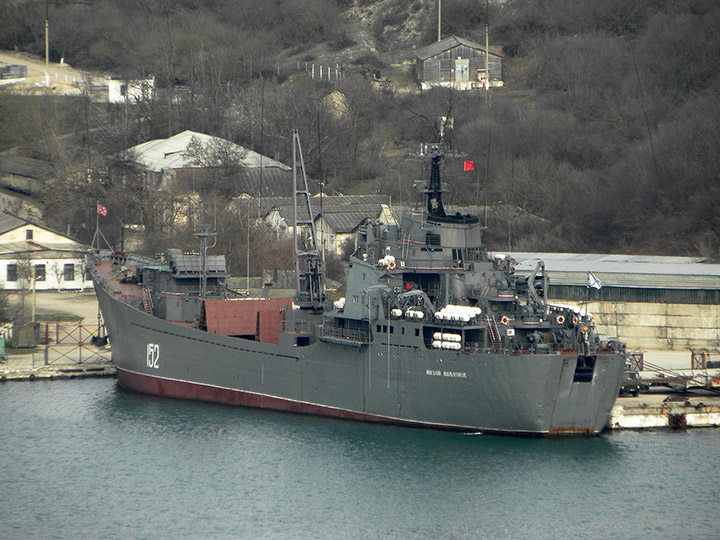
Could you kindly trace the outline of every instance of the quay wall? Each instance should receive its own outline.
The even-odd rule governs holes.
[[[702,395],[685,395],[680,398],[675,398],[659,393],[653,394],[642,394],[637,397],[619,397],[614,406],[606,428],[612,429],[622,429],[639,430],[665,428],[676,429],[720,427],[720,396],[706,393]]]
[[[595,322],[600,332],[610,337],[615,337],[625,342],[629,349],[679,351],[719,350],[720,346],[720,305],[629,302],[605,302],[591,301],[588,305],[588,310],[595,318]],[[550,299],[550,303],[554,302],[569,305],[578,305],[577,302],[571,302],[560,299]]]

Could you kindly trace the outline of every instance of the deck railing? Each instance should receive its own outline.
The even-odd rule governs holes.
[[[368,331],[342,328],[330,327],[323,325],[318,325],[318,337],[323,338],[341,341],[346,341],[356,343],[372,343],[372,337]]]

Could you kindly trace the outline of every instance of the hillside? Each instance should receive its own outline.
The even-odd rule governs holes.
[[[415,49],[437,38],[437,2],[428,0],[283,0],[259,3],[253,0],[183,0],[160,2],[95,0],[83,3],[50,2],[51,56],[81,68],[131,77],[155,76],[156,92],[151,102],[120,108],[89,104],[82,96],[62,102],[48,96],[30,101],[7,90],[0,97],[0,141],[29,157],[47,161],[53,170],[40,200],[53,227],[90,234],[88,210],[96,198],[118,202],[117,221],[145,220],[157,246],[185,237],[160,223],[141,192],[132,196],[105,174],[112,156],[123,148],[188,129],[221,136],[285,162],[290,162],[290,129],[299,128],[309,171],[331,191],[347,193],[389,193],[397,204],[419,201],[411,186],[424,171],[407,157],[423,142],[436,139],[441,115],[454,117],[451,144],[476,162],[474,173],[464,173],[456,161],[447,162],[443,177],[451,186],[448,203],[487,207],[490,248],[562,251],[622,252],[720,257],[720,149],[719,56],[720,5],[714,0],[577,2],[573,0],[511,0],[486,4],[475,0],[444,0],[442,33],[484,42],[485,21],[489,21],[491,47],[503,53],[503,87],[484,94],[439,89],[421,93],[414,91],[412,64]],[[0,47],[43,56],[44,31],[37,1],[18,0],[0,5]],[[343,66],[343,81],[312,80],[302,67],[307,63]],[[333,87],[343,92],[345,113],[337,115],[319,101],[323,89]],[[373,87],[364,73],[378,68],[390,87]]]

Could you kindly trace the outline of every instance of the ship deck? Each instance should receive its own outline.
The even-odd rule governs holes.
[[[129,274],[133,275],[136,267],[127,265],[120,267],[114,266],[111,260],[99,261],[93,268],[98,278],[105,288],[117,298],[128,299],[142,299],[142,289],[135,283],[128,283],[124,282],[124,277]]]

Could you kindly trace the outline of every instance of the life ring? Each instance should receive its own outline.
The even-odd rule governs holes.
[[[391,260],[387,265],[387,267],[389,270],[393,270],[396,268],[396,264],[395,261]]]
[[[579,321],[578,322],[578,318],[577,316],[573,316],[572,321],[573,325],[577,325]]]
[[[509,323],[509,319],[508,316],[504,315],[503,315],[500,320],[500,322],[502,325],[506,325]]]
[[[556,318],[556,320],[557,324],[562,325],[565,323],[565,317],[562,315],[558,315]]]

